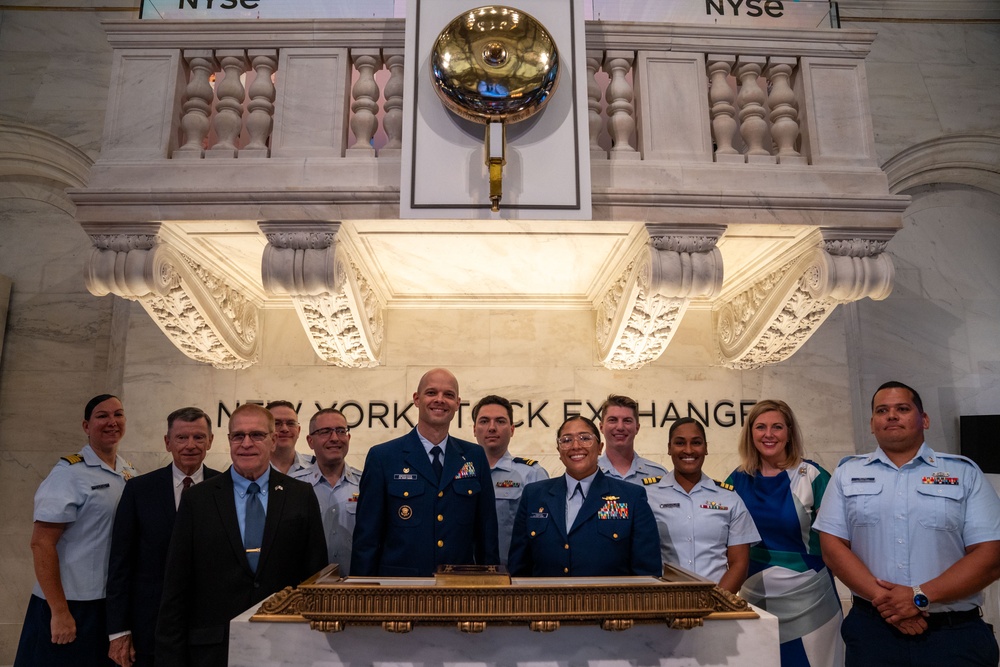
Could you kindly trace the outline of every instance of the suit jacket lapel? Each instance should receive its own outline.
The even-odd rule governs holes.
[[[450,435],[446,442],[444,463],[439,488],[443,489],[454,480],[455,477],[464,465],[466,461],[464,448],[459,445]]]
[[[423,446],[415,429],[409,435],[409,436],[404,442],[404,459],[405,463],[428,480],[435,481],[435,475],[426,451]]]
[[[231,474],[228,470],[209,481],[203,482],[212,484],[217,509],[228,540],[236,556],[236,559],[249,574],[253,574],[248,563],[236,512],[234,488]]]
[[[257,569],[258,574],[265,566],[267,557],[271,550],[270,546],[274,539],[280,523],[287,494],[279,480],[275,480],[276,472],[272,469],[269,478],[269,493],[260,558]]]
[[[566,523],[566,500],[567,488],[565,475],[557,477],[549,489],[550,497],[548,502],[550,514],[557,528],[564,539],[568,534]]]

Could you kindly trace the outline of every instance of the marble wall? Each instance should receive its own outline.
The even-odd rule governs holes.
[[[761,370],[740,372],[717,368],[701,332],[710,313],[690,311],[664,358],[636,372],[610,372],[596,364],[591,313],[572,311],[389,311],[386,365],[372,370],[342,370],[318,362],[291,310],[265,310],[262,330],[268,355],[247,371],[222,371],[194,363],[178,353],[141,309],[120,299],[92,297],[84,288],[82,269],[90,247],[59,182],[23,175],[0,159],[0,273],[11,278],[12,291],[0,366],[0,490],[5,511],[0,531],[0,665],[11,662],[33,576],[28,542],[33,492],[58,457],[79,449],[81,406],[93,394],[108,390],[122,393],[130,422],[122,450],[144,471],[166,461],[161,442],[166,412],[183,404],[197,404],[215,414],[219,404],[281,397],[303,402],[303,415],[338,400],[378,401],[405,406],[420,374],[430,365],[450,366],[459,376],[466,401],[495,390],[534,405],[547,400],[546,427],[537,421],[515,434],[515,453],[539,457],[552,472],[559,471],[550,442],[565,401],[598,401],[611,390],[632,394],[648,409],[656,402],[658,421],[668,403],[735,401],[775,396],[788,399],[802,419],[809,451],[829,468],[844,454],[871,449],[867,405],[873,388],[891,376],[920,388],[932,423],[928,438],[936,448],[957,452],[958,414],[1000,414],[1000,203],[996,194],[958,184],[932,185],[916,191],[903,228],[888,246],[896,267],[896,287],[889,299],[839,308],[797,354],[784,363]],[[845,26],[879,31],[867,68],[878,154],[883,162],[909,147],[955,133],[1000,135],[1000,88],[983,84],[1000,76],[1000,31],[995,24],[867,23]],[[9,3],[0,13],[0,120],[33,125],[95,157],[100,144],[111,55],[98,21],[130,16],[113,8],[134,2],[100,2],[109,11],[21,11]],[[709,474],[724,476],[734,465],[736,427],[710,426]],[[367,447],[402,431],[375,423],[355,429],[351,459],[358,466]],[[645,422],[637,441],[640,454],[665,461],[663,430]],[[224,439],[211,452],[215,465],[227,461]],[[468,422],[455,432],[471,438]]]

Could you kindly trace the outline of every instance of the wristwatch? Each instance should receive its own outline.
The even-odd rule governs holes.
[[[929,600],[922,590],[920,586],[918,585],[912,587],[914,595],[913,601],[916,607],[921,610],[925,610],[929,605]]]

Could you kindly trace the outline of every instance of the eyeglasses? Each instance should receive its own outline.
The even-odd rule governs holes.
[[[241,444],[248,436],[252,442],[258,444],[263,442],[271,433],[260,431],[253,431],[248,433],[242,432],[229,433],[228,436],[229,442],[234,445]]]
[[[278,420],[276,419],[274,423],[276,428],[286,427],[293,428],[300,424],[295,420]]]
[[[557,441],[559,448],[568,448],[573,445],[574,441],[578,441],[582,447],[589,448],[599,441],[597,437],[590,433],[580,433],[576,434],[568,434],[558,437]]]
[[[331,428],[330,427],[317,429],[308,435],[323,438],[327,438],[334,434],[341,438],[346,436],[350,432],[350,428],[346,427],[341,427]]]

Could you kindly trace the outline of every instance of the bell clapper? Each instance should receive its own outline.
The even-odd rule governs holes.
[[[503,167],[506,163],[505,154],[506,145],[505,126],[503,122],[491,121],[486,126],[485,146],[486,152],[486,164],[489,169],[491,210],[498,213],[502,196],[502,179]]]

